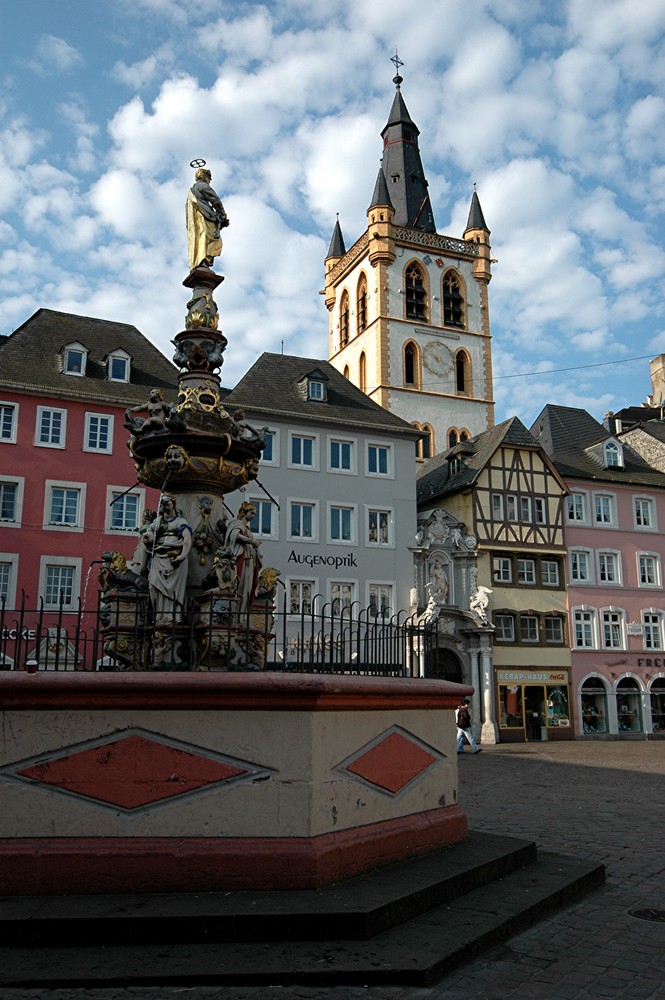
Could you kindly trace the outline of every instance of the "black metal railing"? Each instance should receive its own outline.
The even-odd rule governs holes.
[[[57,609],[40,604],[36,609],[28,607],[23,593],[18,607],[11,609],[0,601],[0,669],[72,671],[265,669],[291,672],[332,673],[404,677],[424,675],[424,665],[435,643],[435,631],[402,612],[393,615],[355,602],[345,607],[337,601],[327,602],[319,595],[297,613],[287,606],[286,594],[281,592],[275,609],[254,610],[243,615],[207,612],[188,616],[187,621],[153,622],[147,600],[109,607],[100,600],[92,610],[67,603],[63,594]],[[158,655],[158,647],[169,651]]]

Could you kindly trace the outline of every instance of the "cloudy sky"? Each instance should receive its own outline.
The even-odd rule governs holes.
[[[528,424],[546,402],[585,406],[595,415],[643,400],[650,388],[647,358],[665,351],[665,246],[665,0],[505,0],[500,4],[474,0],[112,0],[1,0],[0,13],[0,332],[9,333],[41,306],[134,323],[167,354],[185,316],[187,266],[184,203],[194,156],[206,159],[231,220],[221,265],[226,280],[217,296],[228,345],[223,383],[231,386],[263,350],[326,357],[328,316],[322,299],[323,263],[337,212],[349,247],[364,229],[381,150],[380,133],[392,104],[395,46],[404,62],[402,94],[417,125],[439,233],[461,237],[474,182],[492,235],[494,275],[490,290],[497,421],[516,413]]]

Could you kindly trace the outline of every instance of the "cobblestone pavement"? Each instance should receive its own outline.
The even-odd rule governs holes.
[[[539,847],[604,862],[608,878],[605,887],[466,966],[436,986],[425,988],[395,987],[184,987],[38,990],[6,989],[1,1000],[264,1000],[510,1000],[591,1000],[595,998],[643,1000],[665,1000],[665,922],[646,921],[631,915],[630,910],[650,908],[665,912],[665,853],[662,845],[665,826],[665,741],[581,743],[485,747],[482,755],[465,754],[460,765],[460,800],[473,829],[534,839]]]

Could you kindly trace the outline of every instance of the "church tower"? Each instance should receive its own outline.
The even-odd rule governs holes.
[[[367,216],[367,229],[347,252],[337,219],[325,263],[325,300],[329,313],[329,357],[332,364],[378,403],[426,432],[419,446],[419,457],[426,458],[493,426],[493,396],[488,294],[491,272],[490,237],[477,194],[473,192],[466,229],[461,239],[438,235],[418,144],[419,130],[411,118],[401,93],[400,63],[396,55],[396,92],[388,120],[383,130],[383,156]]]

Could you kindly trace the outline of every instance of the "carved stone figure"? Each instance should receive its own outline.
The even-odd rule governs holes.
[[[105,551],[102,555],[103,564],[99,574],[99,581],[101,589],[105,595],[111,592],[146,592],[148,585],[147,580],[142,576],[128,567],[125,558],[119,551]]]
[[[142,535],[148,559],[148,579],[152,604],[156,623],[182,622],[185,612],[187,573],[187,558],[192,545],[191,529],[186,520],[177,513],[174,496],[163,494],[160,500],[158,517]]]
[[[450,532],[450,528],[445,519],[445,513],[442,509],[437,509],[432,512],[431,518],[427,524],[429,534],[434,541],[441,544],[447,540]]]
[[[488,625],[487,609],[489,602],[489,598],[492,592],[491,589],[481,585],[477,589],[471,596],[469,604],[469,610],[478,620],[481,625]]]
[[[265,602],[274,601],[278,578],[281,575],[278,569],[271,567],[267,567],[260,571],[258,584],[256,592],[257,599]]]
[[[239,609],[241,613],[249,610],[257,586],[260,570],[259,541],[255,539],[249,525],[256,514],[256,508],[251,501],[244,501],[240,506],[237,517],[229,520],[227,525],[225,537],[225,548],[229,550],[236,559],[236,564],[239,581]]]
[[[428,603],[423,613],[418,617],[417,622],[420,625],[432,625],[438,620],[442,607],[442,603],[438,598],[431,583],[425,584],[428,597]]]
[[[148,402],[125,410],[125,416],[124,425],[136,435],[141,435],[150,431],[162,430],[166,429],[166,422],[170,414],[170,405],[165,402],[161,388],[151,390]],[[146,418],[134,417],[134,414],[145,413],[149,414]]]
[[[222,245],[220,230],[229,225],[229,220],[220,198],[210,184],[212,176],[208,169],[202,167],[196,170],[194,185],[189,189],[186,205],[186,218],[188,241],[188,255],[190,271],[201,265],[210,267],[215,257],[221,255]]]
[[[439,558],[434,557],[429,563],[430,577],[430,584],[432,592],[437,599],[438,603],[442,605],[446,603],[449,591],[449,582],[448,577],[445,571],[443,561]]]

